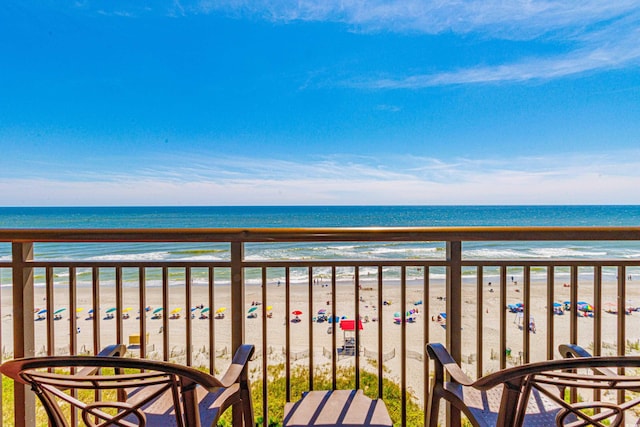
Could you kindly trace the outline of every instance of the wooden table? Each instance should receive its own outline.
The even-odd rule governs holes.
[[[322,426],[359,426],[382,427],[392,427],[393,425],[384,403],[381,399],[372,400],[360,390],[331,390],[327,391],[313,391],[305,393],[301,400],[285,404],[283,427]]]

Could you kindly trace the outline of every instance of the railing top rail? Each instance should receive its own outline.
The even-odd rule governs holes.
[[[351,228],[261,228],[245,229],[241,228],[155,229],[0,229],[0,241],[5,242],[238,242],[352,241],[562,241],[615,240],[640,240],[640,227],[355,227]]]

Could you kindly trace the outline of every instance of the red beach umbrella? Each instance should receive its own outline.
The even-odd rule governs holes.
[[[291,313],[296,316],[302,315],[302,311],[298,310],[296,310]]]

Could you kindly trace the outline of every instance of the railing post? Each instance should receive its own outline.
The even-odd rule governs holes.
[[[14,358],[28,357],[35,355],[34,312],[34,279],[33,268],[27,263],[33,260],[33,242],[12,243],[12,252],[13,318],[13,342]],[[18,427],[31,426],[35,425],[35,399],[33,394],[27,390],[27,386],[20,386],[17,382],[14,391],[14,425]]]
[[[244,339],[245,318],[244,313],[244,291],[243,268],[243,258],[244,246],[243,242],[235,241],[231,243],[230,251],[231,259],[231,307],[232,315],[231,334],[232,356],[243,343]],[[232,416],[232,426],[243,426],[243,412],[234,410]],[[266,286],[265,282],[262,286]]]
[[[231,299],[232,321],[231,332],[232,350],[233,352],[243,344],[244,338],[244,329],[245,325],[244,306],[243,266],[243,256],[244,246],[243,242],[231,242]]]
[[[462,325],[461,319],[462,311],[462,243],[459,241],[448,241],[446,244],[446,253],[448,265],[447,271],[446,290],[446,310],[447,316],[446,339],[446,344],[453,358],[459,363],[461,362],[461,351],[462,339],[461,335]],[[447,421],[446,425],[453,426],[459,426],[461,422],[460,417],[460,411],[455,409],[448,405],[447,414]]]

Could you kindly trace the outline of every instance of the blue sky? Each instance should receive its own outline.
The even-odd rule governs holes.
[[[0,206],[95,205],[498,204],[638,204],[640,180],[640,3],[636,0],[596,1],[591,0],[365,1],[231,1],[36,1],[8,0],[0,6]]]

